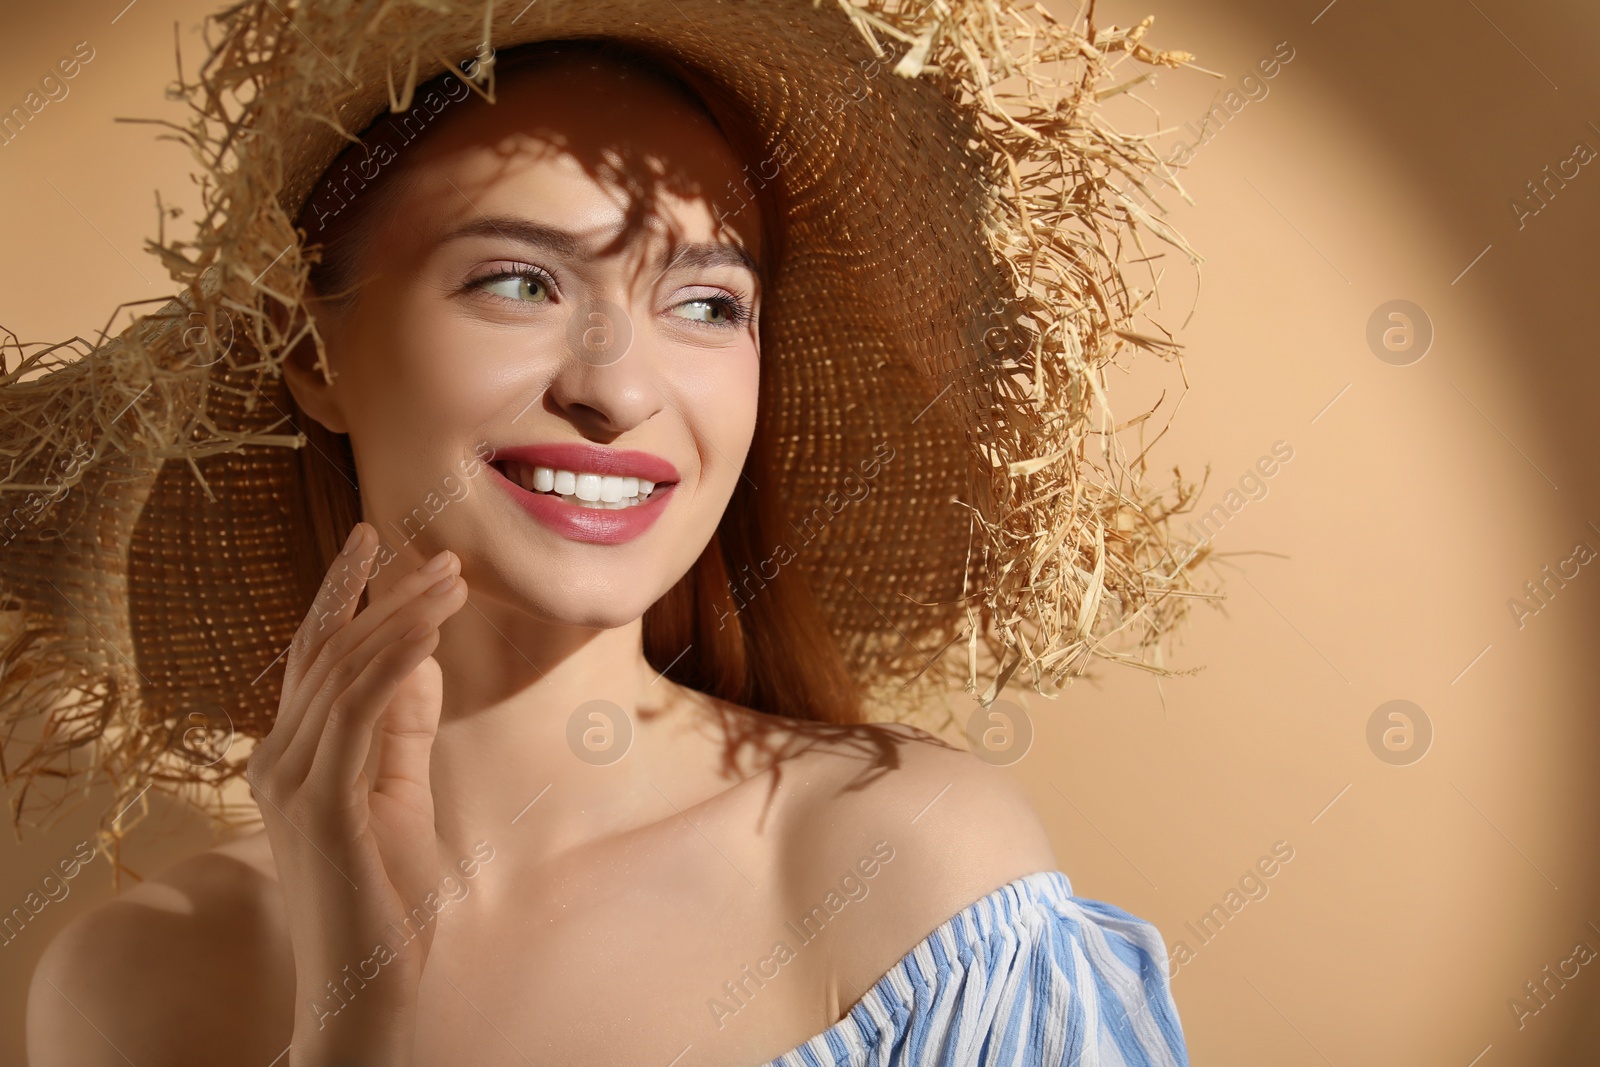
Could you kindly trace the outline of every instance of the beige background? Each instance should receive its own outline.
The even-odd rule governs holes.
[[[1381,5],[1368,0],[1146,0],[1102,6],[1101,23],[1157,14],[1153,44],[1190,49],[1221,81],[1190,71],[1164,72],[1143,96],[1176,132],[1284,40],[1296,56],[1199,151],[1183,179],[1196,204],[1168,195],[1173,220],[1205,256],[1203,296],[1184,340],[1191,390],[1154,467],[1213,468],[1205,510],[1281,439],[1295,454],[1215,539],[1230,597],[1223,611],[1201,608],[1170,661],[1205,671],[1160,683],[1129,671],[1075,684],[1053,703],[1029,699],[1038,738],[1014,769],[1030,788],[1078,894],[1116,902],[1197,951],[1173,982],[1195,1065],[1558,1065],[1600,1062],[1600,960],[1586,967],[1520,1028],[1506,1002],[1583,940],[1600,951],[1596,720],[1592,685],[1600,564],[1589,565],[1519,631],[1505,602],[1581,540],[1600,551],[1593,398],[1600,394],[1592,313],[1600,232],[1600,172],[1588,165],[1520,230],[1507,202],[1581,140],[1600,151],[1600,73],[1591,61],[1600,11],[1573,3],[1448,0]],[[0,105],[8,108],[81,39],[97,54],[13,144],[0,147],[0,323],[29,340],[93,333],[110,305],[164,294],[168,283],[139,245],[155,224],[154,191],[191,203],[183,149],[112,116],[176,116],[161,90],[171,75],[175,20],[191,64],[202,2],[91,0],[66,7],[7,4],[0,44]],[[55,928],[112,892],[99,859],[13,943],[0,949],[0,1062],[20,1062],[24,992],[31,967]],[[99,797],[49,830],[0,845],[0,909],[9,911],[84,836]],[[1431,351],[1411,367],[1379,362],[1364,340],[1372,310],[1397,297],[1420,304],[1436,329]],[[1419,704],[1435,729],[1427,757],[1407,767],[1380,762],[1365,739],[1372,711],[1396,697]],[[205,844],[205,830],[181,810],[159,805],[128,854],[147,873]],[[1208,945],[1187,931],[1279,840],[1295,855]],[[1179,259],[1167,259],[1165,322],[1181,325],[1194,283]],[[1154,368],[1130,389],[1140,398],[1176,381]],[[1121,101],[1125,125],[1153,120],[1134,100]]]

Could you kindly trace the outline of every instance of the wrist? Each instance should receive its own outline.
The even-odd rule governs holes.
[[[293,1033],[290,1067],[411,1067],[415,1033],[414,1005],[403,1008],[373,1001],[347,1004],[337,1012],[316,1012],[302,1000]]]
[[[404,949],[397,953],[380,939],[375,946],[361,950],[352,938],[345,945],[320,944],[315,951],[295,951],[297,1028],[309,1018],[320,1029],[333,1017],[359,1015],[402,1012],[414,1006],[421,979],[422,953]]]
[[[324,981],[319,989],[302,982],[297,988],[291,1059],[293,1067],[409,1067],[414,1039],[417,989],[404,975],[384,973],[365,983],[357,976],[343,976],[343,982]]]

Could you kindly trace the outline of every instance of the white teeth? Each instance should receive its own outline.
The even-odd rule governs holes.
[[[642,504],[655,489],[656,483],[641,478],[568,471],[511,462],[504,467],[507,476],[524,488],[540,493],[552,493],[565,499],[568,503],[601,509],[615,510]]]

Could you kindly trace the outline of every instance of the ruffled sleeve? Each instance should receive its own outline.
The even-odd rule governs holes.
[[[1073,896],[1066,875],[1052,870],[1029,875],[1000,888],[952,917],[893,968],[833,1027],[771,1063],[781,1067],[1188,1067],[1187,1051],[1169,986],[1167,952],[1155,927],[1112,905]]]

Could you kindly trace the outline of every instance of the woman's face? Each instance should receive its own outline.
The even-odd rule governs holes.
[[[715,125],[691,104],[649,79],[583,61],[559,63],[502,77],[493,107],[476,98],[447,103],[424,138],[400,147],[390,165],[401,180],[369,235],[358,268],[364,284],[350,309],[316,311],[336,380],[329,386],[301,360],[289,367],[296,398],[306,412],[352,440],[365,517],[404,562],[448,546],[459,555],[475,601],[488,598],[545,619],[606,628],[633,621],[689,569],[713,533],[741,473],[756,421],[758,390],[758,214],[727,191],[740,186],[741,164]]]

